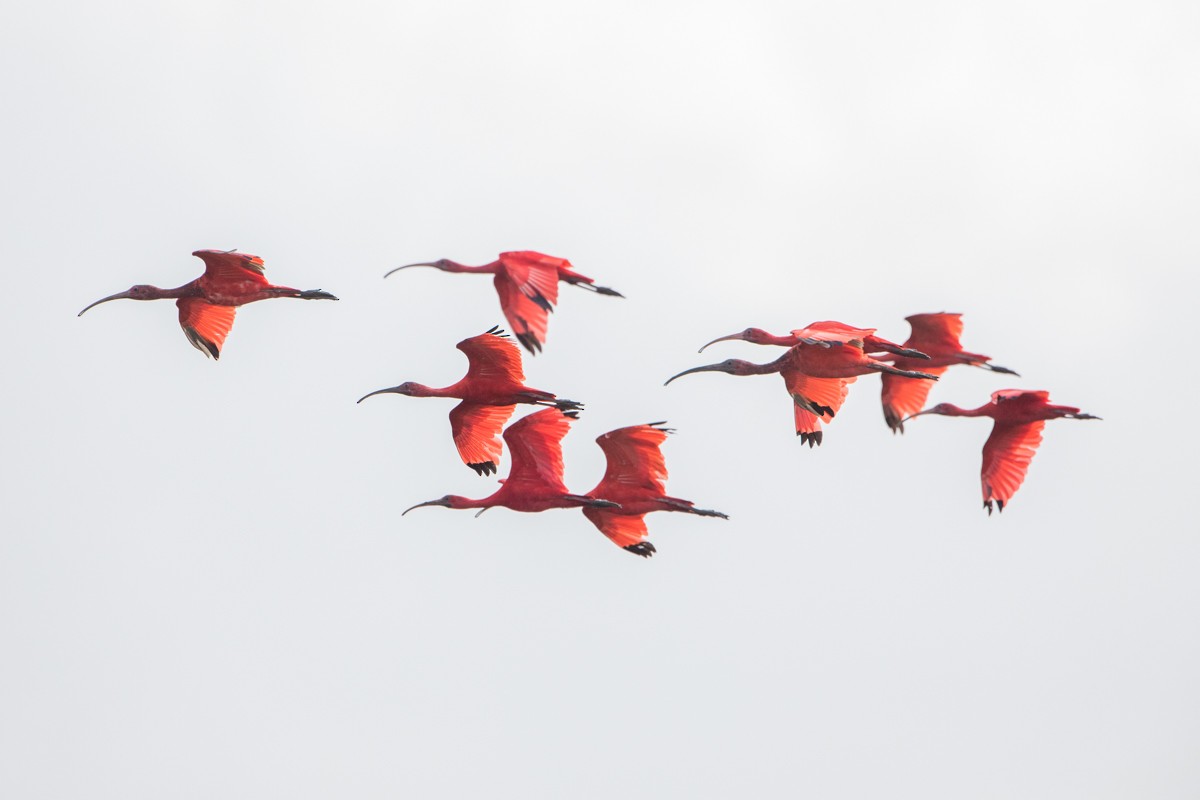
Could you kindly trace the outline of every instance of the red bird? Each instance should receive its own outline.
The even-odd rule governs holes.
[[[737,359],[730,359],[720,363],[693,368],[672,376],[666,384],[685,374],[706,371],[717,371],[737,375],[780,373],[794,402],[796,434],[811,447],[821,444],[823,436],[820,419],[824,417],[833,418],[845,400],[849,386],[857,376],[874,372],[897,373],[910,377],[937,380],[936,376],[920,372],[901,370],[867,356],[861,339],[854,338],[847,341],[805,339],[774,361],[766,364],[757,364]]]
[[[926,414],[967,417],[991,417],[994,421],[992,433],[984,444],[981,474],[983,503],[990,516],[994,502],[1001,513],[1025,478],[1032,458],[1042,440],[1042,433],[1046,420],[1060,418],[1083,419],[1101,419],[1074,407],[1049,404],[1049,392],[1010,389],[993,392],[991,402],[975,409],[963,409],[948,403],[943,403],[913,415],[907,419]]]
[[[376,394],[393,393],[416,397],[447,397],[463,400],[449,413],[454,441],[464,463],[481,475],[495,473],[502,453],[500,433],[519,403],[553,406],[561,410],[581,409],[581,404],[568,400],[558,400],[554,394],[525,386],[520,351],[497,326],[483,334],[465,339],[455,346],[468,356],[469,366],[467,374],[455,384],[444,388],[432,388],[419,383],[409,382],[372,392],[360,398],[358,402]]]
[[[443,506],[455,509],[478,508],[482,511],[497,505],[524,512],[538,512],[550,509],[586,506],[598,508],[617,508],[616,502],[570,493],[563,483],[563,466],[561,442],[576,412],[564,412],[554,408],[548,408],[523,417],[502,433],[512,455],[512,464],[508,478],[502,481],[500,489],[488,497],[476,500],[454,495],[449,495],[410,507],[401,516],[416,508],[427,506]]]
[[[945,373],[949,366],[964,364],[984,368],[999,373],[1018,375],[1014,370],[988,363],[991,357],[964,351],[960,342],[963,326],[960,313],[926,313],[906,317],[913,331],[903,347],[916,349],[928,355],[929,361],[919,362],[902,354],[891,362],[900,369],[920,369],[939,376]],[[893,432],[903,433],[903,419],[914,414],[924,406],[932,384],[886,373],[882,377],[882,403],[885,420]]]
[[[675,511],[725,519],[728,515],[712,510],[695,508],[693,502],[665,495],[666,466],[660,447],[672,429],[662,427],[665,421],[622,428],[606,433],[595,439],[606,455],[607,467],[602,480],[589,494],[595,497],[602,497],[620,504],[619,508],[583,507],[582,512],[602,533],[619,546],[639,556],[649,557],[657,550],[646,538],[645,514],[656,511]]]
[[[301,290],[269,284],[264,275],[264,262],[260,257],[233,251],[199,250],[192,253],[206,264],[204,275],[176,289],[163,289],[149,285],[136,285],[127,290],[98,300],[79,312],[79,316],[98,304],[117,299],[149,300],[174,298],[179,311],[179,322],[189,342],[208,357],[219,359],[221,347],[232,326],[237,306],[261,300],[279,297],[338,300],[332,294],[318,290]]]
[[[917,350],[910,349],[874,335],[876,329],[862,329],[835,321],[821,321],[812,323],[805,328],[793,330],[787,336],[777,336],[758,328],[748,328],[738,333],[720,337],[704,345],[699,352],[720,341],[741,340],[760,345],[772,345],[792,347],[804,342],[821,341],[835,341],[846,342],[856,338],[862,340],[865,353],[875,353],[886,352],[918,359],[926,358],[925,354]]]
[[[494,275],[494,283],[504,315],[519,341],[534,356],[542,350],[546,338],[549,312],[553,311],[558,295],[558,281],[562,281],[604,295],[624,297],[613,289],[594,285],[593,279],[573,271],[568,260],[554,257],[531,251],[514,251],[500,254],[498,260],[482,266],[468,266],[446,259],[430,262],[421,262],[398,267],[386,273],[385,278],[395,272],[409,267],[426,266],[453,273],[482,273]]]

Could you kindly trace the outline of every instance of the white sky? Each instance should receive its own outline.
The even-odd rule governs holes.
[[[1200,12],[1193,3],[211,3],[8,3],[0,31],[4,156],[0,196],[5,374],[0,575],[0,795],[17,798],[468,797],[1176,798],[1200,793],[1200,705],[1193,401],[1199,388],[1184,345],[1196,314],[1200,149]],[[503,321],[488,279],[415,270],[380,279],[394,265],[441,257],[482,264],[501,250],[528,248],[570,258],[580,271],[629,295],[623,302],[564,287],[544,355],[526,363],[530,384],[589,404],[565,442],[568,486],[586,492],[604,470],[595,435],[619,426],[666,418],[679,432],[667,445],[671,492],[732,515],[729,522],[662,514],[649,518],[659,555],[646,563],[613,547],[578,513],[399,511],[448,492],[481,497],[495,488],[458,462],[445,421],[450,401],[356,397],[407,380],[446,386],[466,369],[453,343]],[[935,387],[932,400],[977,406],[997,387],[1043,388],[1105,421],[1051,423],[1027,481],[1001,518],[980,510],[978,467],[988,422],[924,418],[893,438],[881,420],[877,380],[861,378],[819,450],[800,448],[779,379],[699,375],[662,388],[671,373],[727,357],[772,358],[778,351],[728,343],[696,356],[701,343],[753,324],[776,331],[836,318],[903,341],[908,313],[963,311],[967,346],[1023,373],[1018,379],[959,368]],[[200,274],[192,249],[234,247],[263,256],[274,282],[335,292],[340,304],[270,301],[243,308],[217,365],[188,346],[171,303],[110,303],[74,319],[85,304],[138,282],[174,287]]]

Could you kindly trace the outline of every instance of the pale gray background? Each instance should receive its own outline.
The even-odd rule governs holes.
[[[0,795],[13,798],[474,797],[1187,798],[1200,794],[1200,712],[1192,322],[1196,319],[1200,21],[1195,3],[209,3],[5,3],[0,35],[4,366],[0,618]],[[476,264],[521,247],[559,255],[629,297],[623,302],[564,287],[545,354],[526,365],[531,384],[589,403],[565,443],[568,485],[586,492],[604,469],[594,436],[614,427],[665,418],[680,430],[667,447],[672,492],[731,514],[730,522],[660,514],[649,519],[659,556],[646,563],[613,547],[577,513],[399,511],[447,491],[481,497],[496,486],[459,464],[448,435],[449,401],[356,397],[406,379],[445,386],[465,370],[454,343],[502,321],[489,279],[415,270],[381,280],[390,266],[445,256]],[[732,343],[697,357],[699,344],[751,324],[781,330],[832,317],[905,339],[908,313],[964,311],[967,345],[1023,372],[1018,379],[959,368],[934,389],[933,399],[975,406],[997,387],[1041,388],[1106,420],[1051,423],[1028,480],[1002,518],[980,510],[978,467],[988,422],[931,418],[892,438],[880,417],[877,380],[862,378],[818,451],[799,447],[779,379],[696,375],[662,388],[674,371],[736,355],[767,361],[779,351]],[[193,248],[235,248],[262,255],[275,282],[338,293],[340,304],[275,300],[242,309],[219,365],[205,360],[180,334],[173,303],[111,303],[74,319],[86,303],[139,282],[174,287],[200,274]]]

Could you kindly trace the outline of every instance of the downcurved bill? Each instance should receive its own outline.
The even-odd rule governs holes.
[[[88,310],[100,304],[116,299],[131,298],[130,290],[126,290],[103,298],[92,303],[79,312],[77,316],[80,316]]]
[[[693,368],[686,370],[675,375],[668,379],[664,384],[664,386],[668,385],[675,380],[685,375],[694,373],[712,371],[724,371],[721,364],[713,364]]]
[[[402,512],[402,516],[417,508],[431,506],[438,506],[449,507],[449,505],[444,499],[438,499],[420,503],[409,508]]]
[[[367,394],[357,400],[356,403],[360,403],[369,397],[386,393],[401,393],[398,386],[396,387],[390,387],[374,391]]]
[[[714,344],[722,341],[739,340],[744,340],[744,336],[742,332],[732,334],[715,339],[709,342],[700,348],[698,352],[702,353],[706,348]]]
[[[396,272],[406,268],[423,266],[436,267],[436,262],[419,262],[416,263],[405,265],[395,268],[386,272],[384,276],[385,278]]]
[[[933,409],[926,409],[901,419],[899,424],[903,424],[919,416],[921,416],[931,412]]]

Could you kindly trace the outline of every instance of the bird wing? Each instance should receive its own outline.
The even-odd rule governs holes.
[[[961,352],[960,340],[963,329],[961,314],[940,312],[911,315],[905,319],[910,323],[912,332],[904,346],[926,352],[934,351],[943,352]]]
[[[469,362],[468,378],[499,380],[512,383],[522,384],[525,378],[522,367],[520,351],[502,332],[489,332],[460,341],[456,347],[467,355]]]
[[[559,274],[559,266],[571,266],[567,261],[531,251],[514,251],[500,254],[499,259],[509,278],[522,294],[549,313],[557,302]]]
[[[1008,402],[1016,400],[1021,400],[1049,402],[1049,392],[1042,390],[1030,390],[1006,389],[993,392],[991,396],[993,402],[996,403]]]
[[[822,434],[822,428],[819,417],[793,402],[795,429],[796,436],[801,436],[804,442],[812,441],[819,444]]]
[[[1024,480],[1032,458],[1042,440],[1042,434],[1045,424],[1044,419],[1020,424],[1004,424],[997,421],[990,436],[984,445],[981,474],[984,503],[994,500],[1006,505]]]
[[[604,499],[606,491],[633,488],[644,489],[661,497],[665,492],[665,481],[668,475],[660,446],[667,438],[669,430],[660,426],[665,423],[653,423],[617,429],[604,434],[596,439],[606,456],[607,468],[601,482],[591,494]]]
[[[601,532],[617,545],[623,548],[638,544],[647,536],[648,532],[645,521],[645,515],[623,515],[608,509],[583,507],[583,513]]]
[[[449,415],[454,441],[463,462],[480,474],[490,474],[496,472],[502,452],[501,431],[515,410],[515,405],[494,406],[463,402],[453,408]]]
[[[509,447],[512,464],[505,486],[517,483],[531,483],[567,494],[563,479],[563,461],[560,442],[569,429],[570,418],[556,408],[548,408],[523,417],[504,431],[503,436]]]
[[[498,272],[494,279],[494,285],[499,296],[501,307],[505,317],[518,340],[531,354],[537,354],[542,348],[546,338],[548,326],[548,311],[523,294],[507,275]]]
[[[230,251],[200,250],[192,254],[202,259],[206,265],[205,278],[224,282],[237,281],[249,281],[263,285],[268,285],[264,272],[264,263],[262,258],[249,254]]]
[[[933,382],[926,379],[911,378],[885,373],[882,376],[881,398],[884,414],[888,424],[893,430],[903,430],[902,420],[920,411],[924,406]],[[939,376],[946,372],[947,367],[921,367],[922,372]]]
[[[793,336],[800,338],[809,338],[821,341],[834,341],[846,343],[856,340],[861,341],[875,333],[876,329],[862,329],[835,321],[818,321],[802,329],[792,331]]]
[[[798,395],[813,405],[829,409],[825,416],[834,417],[843,404],[848,393],[848,386],[855,381],[856,377],[842,378],[815,378],[793,369],[785,369],[782,373],[788,391],[794,397]]]
[[[183,331],[192,345],[213,359],[219,359],[221,347],[233,324],[237,307],[232,306],[214,305],[199,297],[185,297],[177,299],[176,303],[179,311],[179,321]]]

